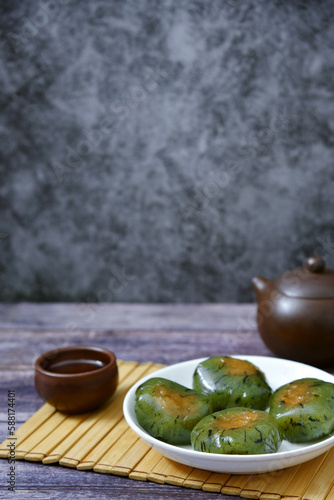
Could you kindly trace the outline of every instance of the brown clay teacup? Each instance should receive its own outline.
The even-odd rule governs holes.
[[[44,399],[61,411],[69,414],[82,413],[93,410],[108,400],[114,393],[118,384],[118,371],[115,354],[101,347],[89,346],[72,346],[56,349],[43,354],[35,361],[35,384],[38,394]]]

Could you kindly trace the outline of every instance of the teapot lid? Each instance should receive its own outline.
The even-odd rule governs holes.
[[[275,282],[277,289],[289,297],[302,298],[325,299],[334,298],[334,270],[326,269],[325,262],[321,257],[315,256],[306,259],[303,267],[288,271],[282,274]]]

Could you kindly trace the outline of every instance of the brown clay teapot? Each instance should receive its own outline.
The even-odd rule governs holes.
[[[324,260],[319,257],[309,257],[303,267],[288,271],[273,281],[258,277],[253,278],[252,284],[257,296],[258,305],[257,318],[258,328],[263,341],[277,356],[300,361],[310,364],[326,366],[334,365],[334,270],[326,269]]]

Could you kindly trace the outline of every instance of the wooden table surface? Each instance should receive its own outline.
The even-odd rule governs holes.
[[[169,365],[194,358],[220,354],[229,355],[243,354],[272,356],[257,332],[255,320],[255,304],[154,305],[135,304],[0,304],[0,334],[1,338],[0,361],[1,376],[0,443],[7,437],[8,415],[8,390],[15,390],[16,401],[16,429],[44,403],[35,391],[33,375],[34,360],[43,352],[59,347],[77,344],[86,344],[104,346],[115,352],[119,359],[142,362],[152,361]],[[45,499],[96,499],[100,500],[118,498],[139,500],[148,498],[205,499],[214,498],[215,493],[206,492],[150,482],[143,482],[121,477],[74,470],[56,465],[45,466],[40,463],[16,461],[16,485],[15,498],[25,500],[31,496],[34,500]],[[0,460],[0,498],[10,498],[6,482],[10,467],[7,460]],[[237,498],[220,494],[220,499]],[[334,367],[327,369],[334,374]]]

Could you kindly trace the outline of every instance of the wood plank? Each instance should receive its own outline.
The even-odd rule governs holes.
[[[255,319],[256,309],[256,304],[128,304],[114,303],[110,304],[96,303],[73,304],[53,303],[21,303],[17,304],[0,304],[0,329],[14,329],[33,328],[37,330],[66,330],[72,333],[75,329],[116,330],[177,330],[209,331],[214,330],[219,331],[228,330],[238,331],[256,329]]]
[[[0,339],[2,347],[0,354],[0,407],[0,432],[6,428],[7,389],[13,387],[17,390],[17,424],[23,422],[43,405],[34,388],[33,373],[33,361],[40,353],[55,347],[72,344],[91,344],[105,346],[117,353],[118,358],[140,362],[152,360],[165,364],[169,364],[202,356],[209,356],[221,349],[223,353],[232,355],[245,354],[272,355],[264,345],[250,316],[255,317],[255,306],[251,305],[248,311],[243,306],[226,304],[217,308],[215,313],[212,308],[193,306],[194,310],[180,305],[177,311],[163,306],[133,309],[131,305],[124,305],[116,310],[108,304],[95,311],[96,315],[92,322],[88,318],[89,308],[73,305],[65,310],[58,304],[58,311],[39,306],[27,304],[22,308],[6,304],[7,315],[10,309],[15,318],[13,322],[0,323]],[[19,485],[16,496],[19,500],[30,496],[35,499],[53,498],[58,499],[75,498],[79,495],[89,498],[109,499],[110,495],[131,500],[136,493],[140,497],[204,499],[209,497],[207,491],[222,491],[220,499],[236,497],[224,494],[224,485],[233,488],[244,498],[247,490],[240,490],[242,479],[235,481],[228,475],[192,470],[185,479],[169,469],[157,467],[158,462],[167,460],[154,450],[143,450],[137,440],[135,446],[129,448],[111,469],[112,475],[82,473],[72,468],[62,468],[58,466],[45,466],[33,461],[17,464]],[[285,493],[289,500],[297,500],[296,496],[288,494],[297,483],[300,475],[291,476]],[[269,480],[262,498],[275,499],[274,481]],[[40,459],[41,446],[37,445],[30,451],[30,460]],[[2,459],[0,466],[4,477],[8,470],[8,463]],[[155,469],[155,482],[147,481],[148,471]],[[334,487],[329,486],[326,500],[333,500]],[[259,498],[261,491],[249,491],[251,498]],[[65,431],[67,418],[58,428]],[[131,481],[120,475],[124,475],[141,480]],[[0,484],[0,498],[6,489]],[[171,485],[174,481],[188,488]],[[73,331],[68,327],[71,322],[76,325]],[[0,318],[4,310],[0,304]],[[78,462],[73,459],[72,467]],[[327,371],[334,372],[334,366]],[[212,314],[212,319],[204,319]],[[166,339],[169,346],[166,350]]]
[[[97,500],[108,500],[116,498],[131,500],[137,497],[143,500],[149,498],[196,500],[209,500],[208,494],[197,490],[189,490],[167,484],[162,486],[152,482],[133,481],[119,476],[79,472],[73,469],[56,466],[47,466],[34,462],[18,462],[17,467],[17,490],[11,495],[14,499],[25,500],[29,498],[42,500],[51,499],[64,500],[65,498],[69,500],[86,499]],[[5,480],[0,483],[0,498],[9,499],[9,493],[5,486]],[[8,471],[8,462],[1,460],[0,465],[0,474],[4,478]],[[219,499],[224,500],[223,495]]]
[[[14,389],[16,394],[15,399],[16,404],[15,407],[15,425],[17,429],[31,417],[37,411],[43,406],[44,402],[37,394],[34,384],[34,375],[33,371],[32,368],[21,370],[0,370],[0,422],[7,423],[8,415],[8,390]],[[7,425],[0,425],[0,441],[4,440],[7,436]],[[2,346],[1,344],[1,357],[9,358],[9,354],[2,350]]]
[[[16,368],[13,364],[13,360],[19,360],[22,367],[30,370],[31,381],[33,384],[33,361],[43,352],[67,345],[92,344],[107,348],[115,352],[118,359],[137,361],[141,363],[152,360],[156,362],[170,365],[181,361],[203,357],[209,357],[217,353],[218,348],[222,354],[229,355],[246,354],[271,356],[273,355],[265,345],[258,333],[251,332],[211,331],[209,335],[205,335],[201,332],[188,330],[180,331],[111,331],[93,330],[89,331],[81,330],[71,334],[70,340],[65,333],[53,330],[36,332],[32,330],[16,331],[17,340],[9,345],[7,339],[14,336],[11,331],[0,331],[0,342],[5,349],[0,352],[0,369],[14,374]],[[166,338],[168,338],[169,349],[166,349]],[[22,345],[26,346],[22,353]]]

